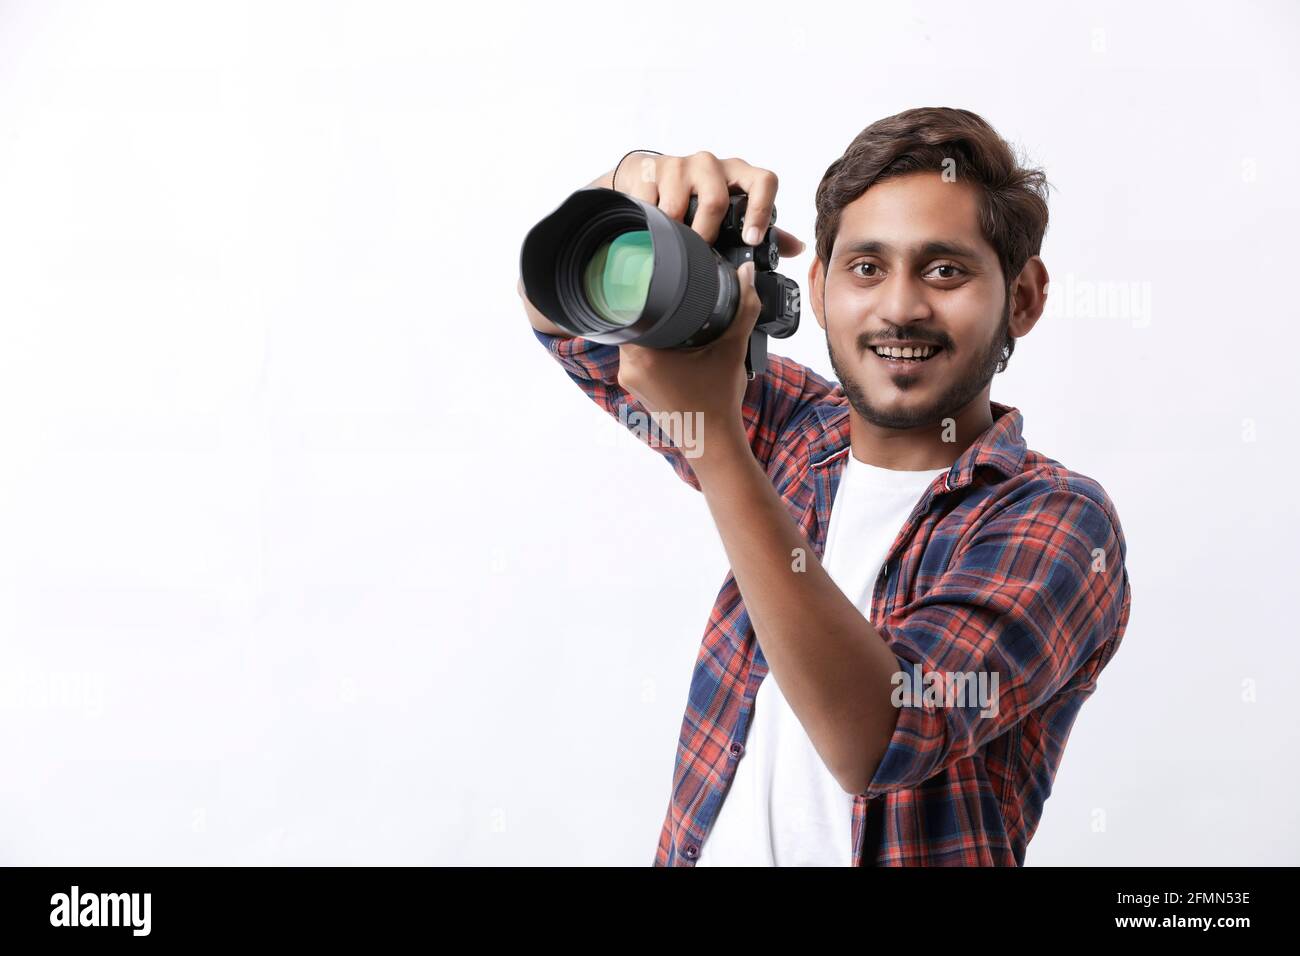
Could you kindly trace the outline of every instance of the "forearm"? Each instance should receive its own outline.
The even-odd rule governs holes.
[[[691,463],[718,529],[762,652],[784,695],[828,768],[847,792],[865,790],[892,736],[898,713],[890,701],[898,660],[873,625],[831,579],[740,434],[708,437],[705,454]]]

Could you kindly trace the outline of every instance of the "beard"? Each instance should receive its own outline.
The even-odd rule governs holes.
[[[990,382],[1004,354],[1004,347],[1009,321],[1010,300],[1007,295],[998,329],[981,355],[965,369],[958,370],[957,376],[936,399],[927,404],[896,410],[887,410],[872,404],[865,389],[838,361],[827,332],[827,346],[832,367],[852,408],[866,421],[880,428],[907,429],[934,425],[949,417],[955,417],[957,412],[971,402]],[[868,361],[875,356],[867,354]],[[868,347],[863,354],[872,351]]]

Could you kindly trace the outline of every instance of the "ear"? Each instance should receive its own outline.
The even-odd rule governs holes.
[[[810,292],[810,300],[809,304],[820,327],[825,330],[826,326],[822,307],[824,300],[824,285],[825,273],[820,259],[815,253],[809,268],[808,279],[808,285]]]
[[[1034,326],[1044,311],[1050,277],[1040,256],[1033,256],[1026,263],[1010,288],[1011,306],[1008,322],[1009,333],[1017,339],[1028,333]]]

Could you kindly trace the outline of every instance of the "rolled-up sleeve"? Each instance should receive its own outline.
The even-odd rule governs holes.
[[[1129,600],[1123,533],[1099,501],[1077,490],[1055,486],[997,510],[977,528],[932,589],[876,625],[908,677],[939,674],[931,699],[910,681],[914,696],[898,708],[896,728],[863,796],[869,797],[915,787],[1009,730],[1076,678],[1090,682],[1113,654],[1126,621]],[[964,686],[950,682],[950,675],[967,675],[966,696],[946,691]],[[984,701],[975,692],[981,675],[990,694]]]
[[[701,488],[690,466],[690,458],[659,430],[650,414],[638,400],[618,384],[619,353],[618,346],[593,342],[583,338],[552,335],[533,328],[534,334],[558,362],[573,382],[594,402],[665,458],[683,480],[697,490]],[[741,408],[744,425],[755,457],[767,468],[776,451],[783,446],[783,435],[791,424],[816,402],[829,395],[834,385],[816,372],[789,358],[769,353],[767,369],[748,383]]]

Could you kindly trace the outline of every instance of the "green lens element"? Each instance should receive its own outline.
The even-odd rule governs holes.
[[[604,320],[617,325],[628,325],[639,317],[645,305],[653,269],[654,255],[649,230],[634,230],[625,232],[602,244],[590,258],[584,270],[583,287],[587,300],[596,313]]]

